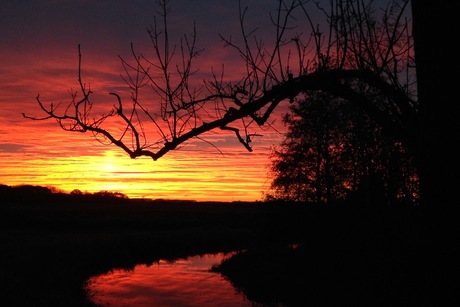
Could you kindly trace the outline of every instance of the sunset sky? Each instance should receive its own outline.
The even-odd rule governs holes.
[[[261,200],[270,183],[267,173],[269,148],[281,141],[282,135],[274,130],[256,131],[263,135],[252,143],[254,151],[250,153],[231,135],[204,135],[205,140],[214,144],[219,150],[205,142],[194,142],[178,151],[172,152],[156,161],[149,158],[130,159],[120,148],[101,145],[89,134],[63,132],[54,121],[34,121],[22,118],[22,114],[41,116],[35,97],[39,94],[44,101],[57,103],[68,98],[68,90],[78,88],[78,43],[83,53],[83,79],[88,83],[98,99],[114,99],[107,94],[111,91],[122,91],[122,67],[118,56],[126,57],[130,55],[130,43],[143,53],[150,52],[149,38],[145,28],[153,23],[153,17],[158,7],[155,0],[17,0],[3,2],[0,11],[0,160],[0,183],[9,185],[28,184],[50,186],[69,192],[75,189],[90,192],[105,190],[121,192],[131,197],[225,201],[248,201]],[[219,68],[225,62],[227,78],[239,79],[239,57],[229,48],[224,48],[218,34],[239,36],[238,1],[199,0],[195,1],[171,0],[171,32],[181,35],[191,30],[195,20],[198,36],[198,46],[204,50],[200,59],[199,78],[205,78],[212,68]],[[248,6],[249,26],[265,29],[270,26],[269,11],[276,9],[277,1],[247,0],[241,2]],[[278,128],[283,128],[278,117]]]

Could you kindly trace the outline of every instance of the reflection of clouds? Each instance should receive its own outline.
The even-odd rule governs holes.
[[[157,263],[150,266],[140,265],[129,271],[121,270],[115,270],[110,273],[94,277],[89,282],[89,290],[94,302],[105,305],[116,306],[214,306],[252,306],[250,301],[248,301],[241,295],[219,274],[208,272],[212,265],[220,263],[225,255],[222,254],[196,256],[183,260],[172,262],[161,260]]]

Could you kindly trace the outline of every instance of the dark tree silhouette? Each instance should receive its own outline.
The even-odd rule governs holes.
[[[450,48],[446,42],[437,38],[453,20],[441,17],[450,10],[441,6],[430,7],[422,1],[412,4],[412,23],[406,17],[410,12],[410,0],[390,0],[383,12],[374,10],[373,1],[355,0],[330,1],[327,7],[316,6],[316,11],[306,5],[312,2],[292,1],[279,1],[279,7],[273,18],[275,32],[274,43],[270,45],[254,38],[255,33],[245,28],[246,8],[240,10],[242,45],[238,45],[228,38],[222,37],[226,45],[234,48],[242,59],[246,74],[237,82],[226,82],[223,75],[215,74],[213,79],[199,87],[191,82],[194,75],[193,61],[200,54],[196,46],[196,32],[184,37],[179,45],[172,45],[169,39],[166,1],[160,1],[163,9],[148,32],[156,58],[149,59],[132,49],[133,61],[121,59],[126,74],[124,79],[133,93],[127,103],[116,93],[111,93],[116,101],[111,111],[99,117],[92,113],[91,89],[81,79],[81,53],[79,64],[79,77],[80,93],[72,92],[70,103],[62,106],[44,103],[38,95],[37,102],[47,116],[31,118],[56,120],[64,130],[92,133],[99,141],[112,143],[123,149],[132,158],[148,156],[155,160],[193,139],[200,139],[206,132],[216,129],[232,131],[240,142],[249,150],[252,137],[251,124],[264,125],[272,113],[282,101],[289,101],[308,91],[325,91],[349,101],[366,112],[371,119],[380,125],[387,135],[402,143],[412,151],[419,173],[421,188],[421,203],[438,211],[451,210],[453,204],[458,203],[455,186],[458,163],[451,148],[460,138],[455,126],[458,104],[449,104],[448,110],[437,103],[455,101],[453,80],[444,74],[450,65],[445,54]],[[323,12],[328,27],[323,30],[313,22],[311,15]],[[154,91],[157,100],[143,102],[139,94],[148,86]],[[301,26],[307,26],[311,36],[301,34]],[[380,96],[379,104],[375,104],[374,96]],[[435,18],[436,22],[426,23],[429,18]],[[416,73],[417,83],[411,76]]]
[[[240,7],[240,17],[242,44],[238,45],[229,38],[221,37],[225,44],[234,49],[241,58],[245,73],[239,81],[225,81],[224,75],[214,74],[213,78],[200,86],[193,79],[195,71],[192,64],[199,52],[196,46],[196,33],[183,37],[179,45],[173,45],[170,41],[167,18],[168,12],[167,1],[161,1],[160,21],[156,20],[148,31],[155,57],[150,59],[137,52],[132,45],[132,60],[121,59],[125,73],[124,80],[133,93],[127,103],[118,93],[111,93],[116,101],[111,111],[101,116],[92,110],[97,104],[91,100],[92,89],[81,78],[82,68],[80,48],[78,69],[80,92],[72,92],[70,101],[65,105],[45,104],[38,95],[37,102],[46,115],[42,118],[26,116],[35,119],[54,119],[65,130],[81,132],[91,132],[98,141],[112,143],[121,148],[132,158],[148,156],[154,160],[194,139],[200,139],[205,133],[215,129],[231,131],[244,147],[251,151],[250,141],[255,135],[250,125],[265,125],[280,102],[291,101],[309,91],[325,91],[335,96],[348,100],[363,110],[393,138],[404,143],[415,152],[420,151],[417,118],[419,110],[413,77],[413,45],[409,21],[404,18],[408,13],[408,1],[390,1],[381,15],[375,12],[371,1],[331,1],[326,9],[316,2],[291,0],[281,1],[275,15],[271,16],[274,26],[274,42],[270,45],[257,39],[254,32],[246,29],[245,23],[247,8]],[[319,13],[323,15],[328,26],[324,30],[313,22],[311,15]],[[143,101],[141,95],[146,88],[153,89],[154,99]]]
[[[240,16],[242,45],[222,36],[225,44],[234,48],[242,59],[246,74],[237,82],[225,82],[224,75],[216,73],[212,79],[200,87],[193,83],[194,69],[192,65],[199,52],[195,44],[196,32],[184,37],[178,46],[171,44],[167,24],[167,1],[163,0],[160,18],[148,31],[156,58],[150,60],[132,48],[133,61],[122,59],[126,81],[133,94],[127,102],[118,93],[112,93],[115,103],[111,111],[100,117],[92,115],[91,89],[81,79],[82,65],[79,61],[79,75],[80,93],[73,92],[69,103],[60,107],[37,99],[39,106],[46,114],[42,119],[55,119],[64,130],[90,132],[100,141],[108,141],[121,148],[132,158],[148,156],[155,160],[213,129],[221,129],[233,132],[238,140],[249,150],[252,137],[251,124],[264,125],[281,101],[292,101],[307,91],[323,91],[349,101],[362,110],[385,131],[388,136],[403,143],[412,153],[419,173],[421,204],[425,211],[420,248],[413,258],[420,266],[421,286],[430,291],[422,292],[424,296],[432,294],[435,285],[441,286],[442,293],[431,298],[452,298],[458,283],[458,268],[459,233],[456,210],[459,202],[457,192],[459,163],[455,147],[459,140],[458,119],[460,112],[455,75],[459,70],[451,40],[441,36],[448,30],[454,38],[457,31],[455,9],[446,2],[395,0],[388,1],[383,11],[373,9],[373,0],[331,0],[323,7],[316,1],[280,0],[277,12],[271,17],[274,23],[274,40],[272,45],[254,38],[257,33],[246,27],[247,9],[242,7]],[[150,106],[140,98],[140,94],[148,85],[157,97]],[[316,25],[311,16],[322,13],[329,27],[324,28]],[[439,267],[429,271],[425,263],[437,263]],[[314,11],[310,4],[318,4]],[[156,131],[158,137],[150,138]],[[406,18],[412,12],[412,20]]]
[[[418,197],[418,180],[416,171],[411,164],[412,159],[400,143],[387,138],[378,126],[374,123],[361,111],[347,101],[332,97],[325,92],[309,93],[305,100],[291,105],[291,112],[285,115],[283,120],[288,129],[285,140],[272,151],[271,172],[273,179],[267,199],[280,199],[321,203],[349,199],[354,201],[367,202],[367,205],[404,203],[415,204]],[[380,179],[380,187],[370,187],[367,191],[363,189],[367,180],[375,176]],[[374,193],[376,188],[381,188],[380,193]]]
[[[456,78],[451,77],[460,69],[458,61],[452,61],[456,55],[446,34],[454,37],[458,35],[457,15],[447,3],[431,3],[427,1],[412,1],[414,52],[416,65],[418,100],[420,108],[417,114],[416,139],[417,146],[416,151],[420,166],[419,170],[424,217],[419,238],[420,243],[415,258],[420,261],[419,266],[422,289],[419,302],[426,305],[434,305],[446,302],[459,304],[456,285],[460,283],[458,262],[460,247],[460,232],[458,218],[458,175],[460,171],[458,155],[451,147],[460,141],[460,132],[457,124],[460,111]]]
[[[335,99],[326,93],[319,93],[309,93],[306,99],[291,106],[291,112],[285,115],[283,121],[288,127],[286,138],[272,153],[272,159],[271,170],[273,177],[271,188],[273,195],[268,194],[268,197],[280,198],[290,200],[320,203],[327,203],[335,199],[345,198],[347,191],[352,190],[355,183],[342,175],[347,172],[346,167],[348,158],[354,159],[355,155],[351,154],[346,157],[343,153],[344,146],[348,146],[346,137],[351,127],[345,121],[345,117],[340,114],[344,110],[339,99]],[[353,176],[353,170],[349,168],[349,174]]]

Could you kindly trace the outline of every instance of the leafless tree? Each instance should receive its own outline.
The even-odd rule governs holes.
[[[427,120],[435,109],[432,99],[422,109],[419,105],[420,88],[417,83],[424,76],[424,93],[428,92],[430,74],[424,68],[433,67],[426,59],[422,43],[415,54],[410,10],[421,16],[425,7],[410,5],[410,0],[390,0],[385,7],[376,7],[373,0],[341,0],[319,1],[282,0],[271,18],[274,30],[272,42],[258,39],[260,33],[247,27],[248,9],[240,5],[240,44],[222,35],[223,42],[240,56],[244,73],[238,81],[228,81],[223,73],[214,72],[209,80],[202,82],[196,78],[195,62],[201,51],[196,45],[196,31],[184,36],[177,44],[171,43],[168,25],[168,0],[161,0],[158,18],[148,30],[153,50],[153,58],[146,57],[132,48],[132,59],[120,58],[124,71],[123,80],[131,91],[130,100],[125,99],[118,93],[110,93],[114,99],[113,108],[101,115],[95,111],[91,88],[82,79],[81,53],[79,51],[79,91],[72,92],[69,103],[58,105],[46,103],[38,96],[37,101],[45,116],[41,117],[23,115],[29,118],[56,120],[64,130],[92,133],[99,141],[112,143],[121,148],[132,158],[148,156],[155,160],[195,139],[201,139],[208,132],[218,129],[230,131],[247,150],[251,151],[251,141],[255,135],[254,125],[266,125],[274,110],[284,101],[293,101],[308,91],[324,91],[350,101],[363,110],[391,136],[412,151],[423,178],[421,192],[430,190],[427,194],[430,202],[447,194],[445,179],[430,163],[432,144],[438,146],[440,130],[426,130]],[[320,13],[325,23],[317,24],[313,17]],[[148,90],[152,91],[147,99],[141,96]],[[419,40],[427,39],[420,30]],[[433,119],[442,123],[441,115]],[[414,61],[418,54],[422,61]],[[439,188],[430,188],[435,183]]]
[[[216,129],[232,131],[241,144],[248,150],[252,150],[250,143],[255,134],[250,131],[251,124],[264,125],[280,102],[293,99],[307,90],[326,90],[354,101],[369,112],[393,133],[399,137],[406,137],[400,133],[408,129],[401,129],[416,110],[416,104],[408,95],[409,83],[401,83],[400,73],[411,61],[410,55],[412,46],[406,20],[402,18],[407,2],[395,1],[387,8],[380,23],[373,19],[372,6],[361,1],[332,1],[327,9],[321,7],[318,1],[316,8],[324,13],[329,25],[328,34],[323,34],[310,18],[310,12],[304,1],[280,1],[278,9],[272,19],[275,31],[275,43],[269,44],[257,39],[257,33],[247,30],[245,26],[247,8],[240,7],[240,18],[242,45],[234,44],[231,39],[220,36],[225,44],[235,49],[242,59],[246,74],[237,82],[226,82],[223,75],[214,73],[211,79],[199,85],[193,78],[196,71],[193,64],[200,51],[196,45],[196,31],[184,36],[177,45],[170,42],[168,23],[168,1],[159,1],[161,10],[148,31],[155,57],[148,58],[137,52],[132,45],[132,60],[121,58],[124,71],[123,80],[132,92],[130,101],[124,101],[118,93],[112,93],[115,103],[110,111],[101,115],[93,114],[92,90],[82,79],[81,51],[79,46],[78,79],[80,90],[72,92],[70,101],[66,106],[47,104],[37,97],[40,108],[46,113],[45,117],[33,119],[55,119],[64,130],[92,133],[99,141],[108,141],[123,149],[132,158],[148,156],[156,160],[168,152],[183,145],[192,138],[199,138],[206,132]],[[383,92],[388,99],[387,104],[376,106],[372,101],[372,96],[353,89],[358,84],[369,88],[373,96]],[[155,98],[147,101],[142,99],[139,91],[145,87],[152,89]],[[298,32],[303,27],[312,30],[311,35],[304,35]],[[300,15],[299,24],[293,24]]]
[[[240,7],[241,45],[222,35],[223,42],[240,55],[245,73],[239,81],[227,82],[223,74],[215,73],[212,78],[198,86],[193,77],[195,72],[193,64],[200,51],[196,44],[196,33],[186,36],[176,45],[170,43],[167,19],[167,0],[161,0],[159,18],[148,31],[152,42],[155,58],[147,58],[132,48],[132,61],[121,59],[125,71],[124,80],[133,92],[130,101],[125,101],[118,93],[112,93],[115,102],[112,110],[99,117],[92,113],[91,89],[81,79],[81,60],[79,66],[79,92],[73,92],[69,102],[61,106],[46,103],[37,96],[37,101],[45,116],[39,117],[24,115],[29,118],[56,120],[64,130],[92,133],[98,140],[111,142],[125,151],[132,157],[149,156],[155,160],[195,138],[200,138],[207,132],[217,129],[230,130],[246,149],[251,150],[252,125],[265,125],[280,102],[293,100],[309,91],[325,91],[349,101],[366,112],[388,135],[401,142],[412,151],[419,173],[422,208],[428,208],[421,237],[426,238],[414,254],[421,266],[431,262],[443,265],[419,274],[428,285],[418,301],[425,303],[426,296],[431,294],[436,304],[441,297],[458,299],[456,286],[459,274],[450,273],[458,263],[458,223],[457,219],[459,161],[457,151],[452,147],[459,142],[458,117],[460,110],[455,74],[459,69],[452,40],[439,38],[444,31],[457,31],[454,4],[442,1],[434,4],[429,1],[389,0],[385,8],[377,8],[373,0],[334,0],[326,1],[280,0],[278,9],[271,17],[274,27],[274,39],[271,43],[257,39],[259,33],[247,28],[245,21],[249,18],[245,7]],[[140,92],[144,87],[152,89],[155,96],[151,101],[141,101]],[[319,25],[312,18],[321,12],[327,23]],[[440,287],[442,294],[436,295],[435,287]]]

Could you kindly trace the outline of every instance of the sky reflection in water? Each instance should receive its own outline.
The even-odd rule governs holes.
[[[219,274],[208,272],[212,266],[221,262],[228,254],[219,253],[192,257],[171,263],[163,260],[150,266],[138,265],[132,271],[116,270],[110,273],[91,278],[89,282],[89,293],[95,303],[105,306],[172,306],[176,307],[185,306],[254,306],[243,295],[238,293],[232,285]]]

